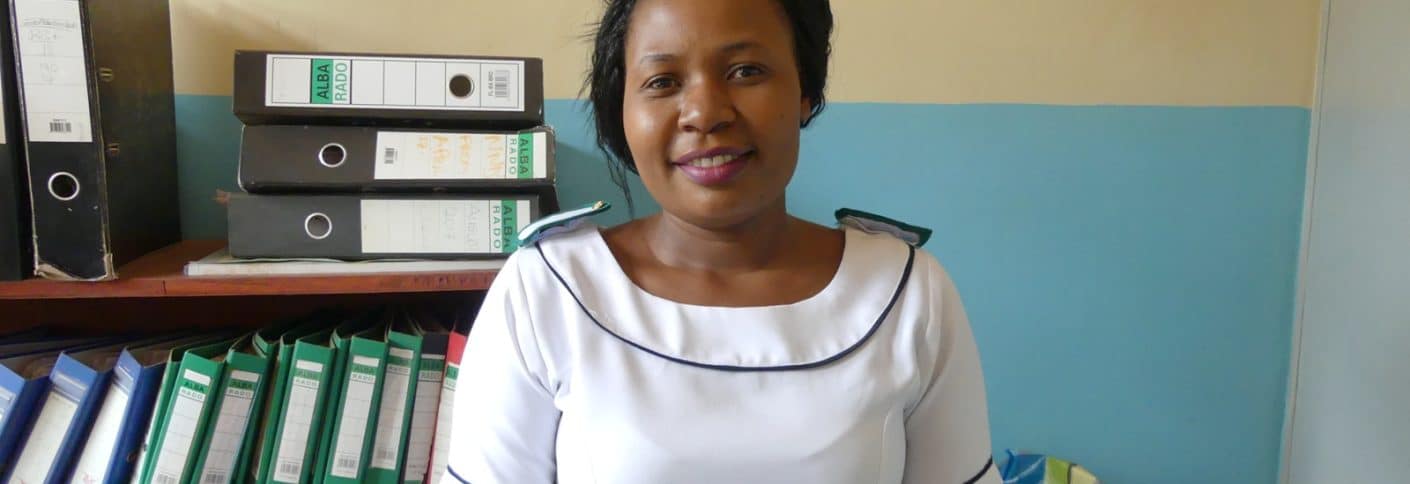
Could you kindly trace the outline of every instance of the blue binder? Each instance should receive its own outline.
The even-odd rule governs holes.
[[[100,344],[104,340],[87,338],[69,338],[44,341],[27,341],[20,343],[0,345],[0,476],[8,476],[13,454],[28,429],[35,406],[50,384],[48,372],[25,373],[25,366],[46,358],[54,358],[59,351],[69,348],[76,348]]]

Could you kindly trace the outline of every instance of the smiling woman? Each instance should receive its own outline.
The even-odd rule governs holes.
[[[542,238],[510,258],[487,295],[465,351],[460,384],[455,410],[447,483],[520,483],[998,483],[992,464],[984,384],[977,349],[956,287],[933,256],[917,248],[925,231],[855,211],[835,230],[789,215],[785,194],[799,163],[801,129],[822,112],[832,21],[829,3],[816,0],[613,0],[607,6],[597,33],[588,85],[601,145],[622,170],[637,173],[662,212],[607,229],[584,225]]]

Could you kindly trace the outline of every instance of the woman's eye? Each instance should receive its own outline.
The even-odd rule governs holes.
[[[672,78],[664,76],[653,78],[647,81],[645,88],[649,90],[667,90],[676,87],[676,81]]]
[[[751,65],[741,65],[736,67],[730,72],[729,77],[732,79],[741,79],[753,77],[760,75],[764,73],[763,69],[757,66]]]

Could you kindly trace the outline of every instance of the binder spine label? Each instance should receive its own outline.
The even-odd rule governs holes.
[[[0,388],[0,423],[3,423],[6,415],[13,404],[15,395],[11,392],[3,388]]]
[[[16,40],[19,52],[20,80],[23,87],[23,104],[27,122],[26,137],[30,142],[93,142],[89,95],[88,72],[79,0],[13,0]]]
[[[374,180],[460,180],[471,179],[504,180],[547,179],[547,134],[542,132],[510,134],[454,133],[383,131],[377,133]]]
[[[230,373],[211,440],[205,467],[200,470],[198,484],[223,484],[231,482],[233,467],[245,435],[256,388],[260,375],[252,372],[237,370]]]
[[[371,467],[389,470],[395,470],[401,456],[400,448],[406,404],[405,396],[410,388],[411,368],[413,364],[414,352],[404,348],[390,348],[386,368],[383,395],[380,406]]]
[[[189,454],[210,387],[211,381],[210,377],[191,370],[186,370],[178,386],[171,412],[168,416],[167,426],[164,431],[164,438],[158,455],[152,482],[156,484],[178,484],[182,482],[185,472]]]
[[[42,482],[46,479],[64,437],[63,430],[68,428],[78,410],[78,404],[57,392],[50,391],[33,424],[33,429],[28,441],[21,443],[23,449],[11,468],[10,482]]]
[[[85,443],[74,472],[74,482],[88,483],[93,482],[105,482],[108,465],[108,460],[115,445],[123,424],[123,415],[130,399],[129,388],[114,381],[104,399],[89,437]],[[120,367],[116,379],[120,381],[125,373]]]
[[[364,254],[470,253],[483,254],[506,254],[517,250],[517,233],[530,222],[530,203],[526,200],[361,200],[361,249]]]
[[[317,399],[323,367],[320,363],[304,360],[297,360],[291,376],[290,391],[284,419],[283,428],[274,465],[273,481],[287,483],[299,483],[303,474],[304,458],[313,419],[317,410]]]
[[[344,400],[344,410],[338,430],[331,475],[356,480],[362,463],[362,453],[368,419],[371,410],[374,388],[377,382],[378,359],[362,356],[354,356],[349,367],[349,373]]]
[[[449,453],[450,435],[453,429],[453,408],[459,365],[451,362],[446,368],[441,394],[433,447],[434,451],[431,468],[431,483],[440,482],[443,475],[447,469]]]
[[[524,75],[525,67],[522,61],[504,60],[350,56],[323,56],[268,54],[266,58],[265,103],[267,107],[288,107],[443,110],[462,111],[521,111],[525,110]]]
[[[440,355],[423,355],[421,359],[411,425],[410,438],[408,443],[406,465],[403,482],[421,482],[425,475],[429,466],[431,445],[435,432],[436,414],[439,406],[441,394],[440,384],[443,377],[444,357]]]

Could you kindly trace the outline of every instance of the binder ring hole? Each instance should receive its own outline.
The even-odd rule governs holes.
[[[345,147],[338,143],[328,143],[319,150],[318,157],[318,161],[323,165],[330,168],[335,168],[341,165],[346,160],[346,151]]]
[[[58,172],[49,177],[47,185],[50,194],[56,199],[62,201],[71,201],[77,197],[81,189],[78,179],[70,173],[66,172]]]
[[[448,86],[451,94],[458,98],[464,98],[469,96],[473,93],[474,89],[473,83],[469,77],[463,74],[457,74],[450,79]]]
[[[327,238],[331,234],[332,226],[331,221],[328,216],[322,213],[312,213],[306,217],[304,224],[306,233],[311,239],[320,240]]]

